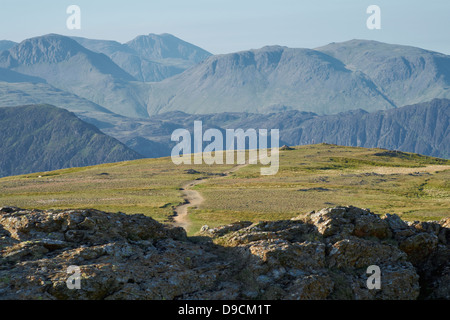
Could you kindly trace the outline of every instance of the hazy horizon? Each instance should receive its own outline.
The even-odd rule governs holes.
[[[395,2],[384,0],[372,1],[346,0],[337,2],[330,0],[312,1],[284,0],[276,2],[271,1],[197,0],[188,2],[180,0],[141,2],[136,0],[122,1],[109,1],[99,0],[94,3],[86,0],[68,1],[60,1],[56,4],[51,0],[44,0],[37,2],[29,0],[4,0],[1,5],[0,20],[0,40],[8,40],[20,42],[28,38],[52,33],[93,39],[112,40],[122,43],[129,41],[137,36],[151,33],[158,34],[168,33],[202,48],[214,54],[221,54],[259,48],[269,45],[277,45],[295,48],[316,48],[332,42],[342,42],[354,39],[376,40],[382,42],[413,46],[443,53],[450,54],[450,22],[447,16],[450,11],[450,2],[443,0],[433,1],[432,5],[422,0],[405,1],[401,0]],[[81,30],[67,30],[66,21],[69,16],[66,12],[67,6],[77,4],[81,9]],[[367,7],[374,4],[381,8],[381,30],[370,30],[365,26],[369,16],[366,12]]]

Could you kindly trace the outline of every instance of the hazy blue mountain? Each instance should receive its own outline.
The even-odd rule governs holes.
[[[347,42],[331,44],[314,50],[271,47],[211,57],[184,73],[152,86],[148,106],[149,114],[178,110],[190,113],[206,113],[230,111],[264,112],[283,111],[288,105],[291,110],[309,111],[321,114],[333,114],[359,108],[369,111],[382,110],[404,105],[428,101],[434,98],[450,98],[450,56],[414,47],[387,44],[374,41],[353,40]],[[277,110],[277,105],[283,108]]]
[[[24,105],[39,104],[49,104],[66,109],[72,112],[80,113],[85,112],[97,112],[95,113],[99,118],[104,114],[112,114],[112,112],[96,104],[91,101],[73,94],[56,88],[46,83],[32,83],[25,80],[31,80],[35,78],[17,74],[17,77],[8,77],[10,82],[0,82],[0,107],[12,107]],[[14,72],[6,69],[0,69],[0,78],[5,75],[14,74]],[[23,79],[20,77],[26,77]]]
[[[166,143],[156,142],[152,140],[138,136],[123,143],[131,149],[149,158],[155,158],[169,156],[171,153],[171,149],[174,144],[170,143]]]
[[[44,79],[37,77],[30,76],[13,71],[8,69],[2,68],[0,68],[0,82],[19,83],[23,82],[34,83],[47,83]]]
[[[117,65],[105,55],[93,52],[85,48],[70,38],[52,34],[25,40],[8,50],[0,53],[0,67],[15,71],[24,74],[44,79],[53,86],[90,100],[114,112],[130,116],[147,116],[146,105],[141,101],[138,93],[132,83],[135,79]]]
[[[377,87],[370,78],[360,72],[350,70],[340,61],[319,51],[307,49],[294,49],[276,46],[230,54],[213,56],[181,74],[152,85],[147,112],[153,114],[179,110],[189,113],[237,112],[241,111],[261,113],[273,111],[273,107],[277,105],[289,106],[297,110],[314,112],[320,114],[330,114],[360,108],[371,111],[396,107]]]
[[[241,112],[193,115],[178,111],[153,116],[151,119],[132,119],[112,114],[104,118],[105,122],[100,122],[86,114],[82,119],[99,127],[103,132],[116,138],[147,157],[156,157],[169,156],[171,149],[175,144],[170,138],[172,133],[175,129],[182,128],[192,131],[195,120],[202,120],[205,130],[209,128],[228,129],[280,129],[280,144],[297,145],[313,144],[322,142],[348,146],[355,146],[371,148],[375,147],[408,152],[414,152],[437,157],[450,158],[450,100],[444,99],[436,99],[429,102],[387,110],[376,111],[371,113],[360,109],[334,115],[321,116],[310,112],[303,112],[295,110],[276,113],[264,114],[245,113]]]
[[[5,52],[1,52],[0,61],[3,68],[13,68],[19,70],[25,70],[30,73],[38,74],[39,76],[51,79],[61,79],[61,75],[57,74],[50,74],[51,70],[49,66],[61,64],[69,64],[71,59],[78,58],[78,68],[84,68],[79,62],[85,62],[89,63],[89,67],[96,67],[95,71],[103,74],[107,74],[114,78],[128,81],[133,79],[132,77],[114,64],[105,56],[88,50],[70,38],[54,34],[28,39],[14,46]],[[72,78],[79,73],[72,73],[76,70],[66,70],[72,72],[65,75]],[[53,67],[53,70],[60,71],[57,67]],[[47,68],[41,67],[46,66]]]
[[[386,110],[369,113],[362,111],[356,111],[337,115],[333,115],[315,118],[302,123],[299,129],[287,131],[281,136],[293,145],[298,145],[323,142],[348,146],[356,146],[370,148],[375,147],[416,153],[450,159],[450,99],[434,99],[432,101],[403,107],[396,109]]]
[[[103,53],[109,57],[119,66],[139,81],[144,81],[148,82],[159,81],[180,73],[212,55],[210,53],[200,48],[168,34],[157,35],[152,34],[137,37],[129,42],[124,44],[115,41],[101,40],[96,40],[74,37],[72,38],[85,47],[95,52]]]
[[[0,40],[0,51],[8,50],[17,44],[17,43],[12,41],[6,40]]]
[[[171,119],[170,115],[158,116],[147,119],[142,119],[130,118],[115,114],[108,114],[100,112],[81,112],[76,115],[84,121],[94,125],[106,134],[115,138],[125,144],[132,149],[146,157],[153,158],[162,157],[170,155],[170,150],[175,144],[170,141],[170,137],[173,131],[179,128],[183,123],[178,119]],[[185,116],[188,120],[190,115],[180,112],[180,114]]]
[[[94,52],[102,53],[110,57],[116,53],[121,52],[131,54],[136,54],[136,52],[130,48],[125,44],[122,44],[116,41],[111,40],[91,39],[80,37],[70,37],[84,47]]]
[[[210,53],[199,47],[184,41],[170,34],[160,34],[162,35],[151,34],[139,36],[127,43],[127,46],[133,49],[141,56],[154,61],[161,61],[167,59],[178,59],[182,61],[190,61],[195,64],[200,62],[212,55]]]
[[[96,105],[123,116],[142,119],[173,111],[182,111],[189,114],[208,114],[228,112],[243,112],[267,114],[276,112],[299,111],[311,112],[321,115],[334,114],[359,109],[369,112],[392,109],[403,105],[432,100],[434,98],[450,98],[450,58],[446,55],[417,48],[386,44],[373,41],[354,40],[314,49],[296,49],[274,46],[228,54],[212,56],[205,51],[170,35],[157,35],[149,34],[123,44],[113,41],[95,40],[49,35],[26,40],[5,51],[0,52],[0,81],[5,81],[17,86],[19,82],[42,82],[89,101]],[[24,84],[18,90],[26,95],[22,98],[11,86],[2,82],[0,87],[8,87],[0,101],[7,102],[8,106],[30,103],[50,103],[58,106],[67,105],[73,108],[73,104],[58,103],[57,97],[49,97],[49,101],[44,101],[44,83],[32,87]],[[97,108],[97,113],[83,116],[105,122],[105,115]],[[141,82],[151,76],[154,81],[169,77],[159,82]],[[33,102],[35,91],[41,97]],[[82,106],[76,111],[85,112],[86,108]]]
[[[386,95],[397,105],[404,105],[428,101],[434,98],[450,98],[450,56],[443,54],[414,47],[389,44],[374,41],[360,40],[352,40],[347,42],[333,43],[317,49],[340,60],[350,69],[362,72],[368,76],[380,89]]]
[[[90,50],[104,54],[111,58],[115,63],[139,81],[145,81],[150,82],[155,81],[159,81],[180,73],[184,71],[187,67],[174,65],[173,61],[165,62],[156,62],[139,55],[136,51],[125,44],[121,44],[115,41],[97,40],[73,37],[73,39]]]
[[[80,120],[74,114],[62,109],[47,105],[33,105],[10,108],[0,108],[0,125],[3,129],[0,134],[0,176],[15,175],[36,172],[48,171],[71,167],[76,167],[138,159],[143,157],[115,139],[104,134],[95,127]]]

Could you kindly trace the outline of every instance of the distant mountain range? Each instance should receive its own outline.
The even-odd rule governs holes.
[[[450,56],[443,54],[414,47],[387,44],[375,41],[356,40],[339,43],[334,43],[315,49],[342,61],[348,69],[357,70],[368,76],[396,106],[400,106],[422,102],[429,101],[435,98],[449,98],[450,80]]]
[[[114,113],[107,109],[86,99],[54,87],[45,83],[32,83],[28,82],[12,83],[0,82],[0,107],[11,107],[23,105],[38,104],[46,103],[66,109],[72,112],[79,113],[87,112],[93,115],[95,111],[100,117],[103,116]]]
[[[450,159],[450,99],[435,99],[431,101],[399,108],[370,113],[360,110],[337,115],[323,116],[312,119],[301,124],[298,129],[288,130],[283,137],[293,145],[301,145],[322,142],[339,145],[372,148],[376,147],[393,150],[397,150]]]
[[[141,81],[158,81],[182,72],[211,55],[206,51],[168,34],[140,36],[126,44],[110,41],[66,37],[54,34],[28,39],[18,44],[5,41],[2,45],[4,51],[0,53],[0,68],[11,73],[9,76],[0,71],[3,75],[0,80],[8,83],[23,82],[26,76],[35,77],[26,82],[46,82],[50,85],[89,100],[116,113],[132,117],[148,117],[147,105],[149,86],[136,82]],[[40,103],[49,103],[44,100]]]
[[[450,157],[448,128],[450,88],[450,56],[418,48],[363,40],[334,43],[315,49],[301,49],[272,46],[229,54],[213,55],[201,48],[168,34],[139,36],[124,44],[115,41],[80,38],[51,34],[25,40],[20,43],[0,40],[0,107],[46,104],[69,110],[82,120],[94,125],[104,133],[122,142],[123,156],[105,157],[106,148],[96,161],[117,161],[133,159],[142,155],[148,157],[168,156],[174,143],[170,141],[170,134],[177,128],[192,129],[194,120],[202,120],[206,128],[280,128],[282,143],[292,145],[326,142],[351,146],[378,147],[419,153],[446,158]],[[24,164],[17,163],[18,171],[14,171],[11,166],[0,173],[5,175],[42,169],[36,166],[22,153]],[[84,160],[71,161],[64,158],[56,164],[44,160],[46,170],[75,165],[83,165]],[[84,150],[88,141],[82,138],[76,148]],[[2,116],[14,116],[2,109]],[[62,125],[56,123],[57,119],[49,118],[53,125]],[[22,137],[18,133],[14,139],[21,141]],[[0,149],[13,147],[4,143]],[[33,116],[39,117],[39,112],[34,111]],[[74,140],[79,139],[66,132]],[[39,147],[45,147],[44,139]],[[111,141],[106,146],[115,146]]]
[[[149,97],[148,113],[152,114],[175,110],[180,110],[190,113],[209,113],[221,111],[242,111],[264,113],[288,109],[313,112],[321,115],[337,113],[361,108],[367,111],[383,110],[426,101],[436,98],[450,98],[450,56],[417,48],[363,40],[353,40],[347,42],[331,44],[315,50],[305,49],[294,49],[275,46],[224,55],[213,56],[191,69],[179,75],[154,85]]]
[[[65,168],[85,166],[130,160],[142,158],[142,156],[127,147],[115,139],[104,134],[95,127],[80,120],[73,114],[63,109],[47,105],[33,105],[31,106],[21,106],[13,108],[0,108],[0,125],[2,129],[0,133],[0,177],[37,172],[48,171]]]
[[[362,40],[335,43],[316,49],[299,49],[274,46],[222,55],[213,55],[202,49],[168,34],[140,36],[124,44],[112,41],[71,38],[53,34],[26,40],[18,44],[4,42],[3,47],[8,49],[0,53],[0,68],[16,73],[0,77],[12,87],[16,81],[24,81],[26,76],[35,77],[34,82],[45,82],[52,86],[91,101],[117,114],[137,118],[148,118],[154,115],[171,111],[181,111],[192,114],[205,114],[221,112],[241,112],[266,113],[289,110],[313,112],[320,115],[328,115],[358,109],[369,111],[386,110],[409,104],[424,102],[437,98],[450,98],[450,57],[443,54],[412,47]]]
[[[393,109],[377,111],[370,113],[361,109],[335,115],[321,116],[310,112],[290,111],[266,114],[240,113],[220,113],[204,115],[192,115],[177,111],[154,116],[150,119],[132,119],[112,114],[103,122],[84,116],[80,116],[83,120],[94,124],[107,134],[116,138],[146,157],[155,157],[170,156],[171,148],[176,144],[170,140],[172,132],[179,128],[185,128],[192,131],[194,120],[202,120],[205,129],[210,128],[217,128],[223,131],[227,129],[280,129],[281,144],[293,145],[301,145],[323,143],[371,148],[381,148],[404,151],[445,158],[450,158],[450,99],[434,99],[433,101]]]
[[[89,50],[80,45],[75,40],[57,35],[48,35],[43,37],[39,37],[26,40],[6,51],[0,52],[0,67],[12,70],[19,73],[44,79],[49,84],[57,88],[90,100],[95,103],[105,107],[109,110],[131,116],[148,116],[145,107],[135,95],[131,83],[135,79],[106,56]]]
[[[75,37],[73,39],[88,49],[108,56],[119,66],[139,81],[152,82],[159,81],[180,73],[209,57],[212,54],[196,46],[186,42],[169,34],[155,35],[157,34],[141,35],[124,44],[113,41],[97,40]]]
[[[150,95],[148,109],[149,115],[168,111],[181,110],[188,113],[209,113],[221,111],[236,112],[243,111],[257,113],[266,113],[288,109],[314,112],[320,114],[331,114],[358,108],[363,108],[369,111],[392,108],[396,105],[365,75],[360,72],[350,70],[340,61],[319,51],[308,49],[295,49],[273,46],[259,49],[212,57],[181,74],[154,85]]]
[[[172,132],[178,128],[186,128],[192,131],[194,120],[202,120],[205,128],[217,128],[223,131],[229,128],[241,128],[245,130],[251,128],[280,129],[281,144],[298,145],[321,143],[406,151],[450,159],[450,99],[435,99],[430,102],[370,113],[362,110],[353,111],[337,115],[321,116],[312,113],[297,111],[290,111],[267,114],[233,113],[224,113],[204,115],[191,115],[181,112],[173,112],[156,116],[152,119],[133,119],[109,113],[109,122],[101,123],[92,118],[84,118],[83,122],[73,114],[63,109],[47,105],[35,105],[10,108],[0,108],[0,125],[5,129],[0,132],[0,176],[4,176],[123,161],[138,159],[144,157],[157,157],[170,156],[171,149],[176,143],[170,140]]]

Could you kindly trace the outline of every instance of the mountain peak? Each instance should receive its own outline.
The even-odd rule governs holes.
[[[161,34],[159,35],[151,33],[147,35],[141,35],[130,41],[126,45],[136,51],[140,55],[152,60],[171,59],[178,59],[189,60],[197,63],[202,61],[212,54],[203,49],[167,33]]]
[[[180,40],[182,40],[177,37],[169,33],[162,33],[160,34],[150,33],[146,36],[148,36],[156,38],[175,38]]]
[[[393,44],[382,42],[374,40],[358,39],[353,39],[348,41],[340,42],[332,42],[327,45],[315,48],[315,50],[332,53],[337,52],[348,52],[350,53],[354,51],[359,52],[364,52],[368,51],[386,55],[418,55],[426,53],[439,54],[443,54],[438,52],[437,52],[413,46],[409,45]]]
[[[86,49],[71,38],[55,34],[50,34],[46,35],[27,39],[9,49],[10,56],[22,64],[32,64],[41,62],[56,63],[64,61],[80,52],[86,51]]]
[[[266,52],[269,51],[283,51],[289,49],[289,47],[277,45],[267,45],[259,49],[253,50],[252,51]]]
[[[18,44],[17,43],[12,41],[6,40],[0,40],[0,52],[6,50],[8,50],[14,46]]]

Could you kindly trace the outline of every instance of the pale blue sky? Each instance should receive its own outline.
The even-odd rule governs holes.
[[[276,44],[291,47],[313,48],[333,42],[338,42],[353,39],[369,39],[392,43],[411,45],[450,54],[450,0],[301,0],[125,0],[0,0],[0,40],[12,40],[18,42],[30,37],[53,33],[126,42],[138,35],[152,33],[170,33],[207,50],[215,54],[232,52]],[[67,30],[66,25],[66,8],[73,3],[80,6],[82,15],[81,30]],[[381,30],[367,30],[366,21],[369,16],[366,12],[367,7],[373,4],[381,6]]]

